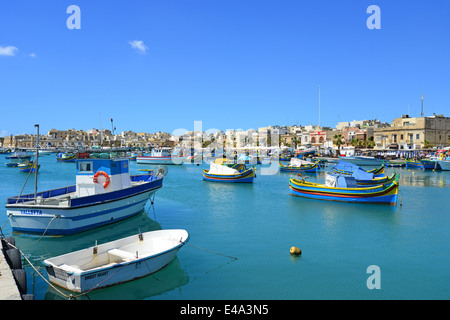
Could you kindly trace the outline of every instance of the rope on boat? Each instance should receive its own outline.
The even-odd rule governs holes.
[[[50,225],[53,221],[55,218],[59,218],[60,217],[59,215],[55,215],[50,221],[46,228],[44,232],[37,241],[37,242],[40,241],[47,231]]]

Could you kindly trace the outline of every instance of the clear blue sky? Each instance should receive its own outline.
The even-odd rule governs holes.
[[[99,128],[101,119],[102,128],[110,129],[112,117],[118,132],[129,130],[138,132],[173,131],[178,128],[193,129],[195,119],[203,121],[203,129],[247,129],[270,125],[319,124],[319,84],[321,88],[321,125],[334,127],[338,122],[376,118],[388,122],[410,110],[410,116],[420,116],[420,96],[424,94],[425,115],[450,113],[450,0],[425,1],[337,0],[308,1],[292,0],[139,0],[129,1],[55,0],[23,1],[0,1],[0,135],[28,133],[35,133],[34,124],[39,123],[43,134],[53,128],[61,130]],[[69,30],[66,25],[68,5],[79,5],[81,12],[81,30]],[[365,23],[370,16],[365,9],[373,4],[381,8],[381,30],[369,30]]]

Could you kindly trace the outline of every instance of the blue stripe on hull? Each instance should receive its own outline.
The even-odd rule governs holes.
[[[395,205],[397,201],[397,195],[390,195],[375,197],[354,198],[348,197],[344,198],[340,198],[329,196],[313,194],[309,194],[297,192],[291,189],[291,195],[306,198],[321,200],[341,202],[346,202],[369,203],[384,203],[382,204],[389,203]]]
[[[249,183],[253,182],[254,177],[251,177],[239,179],[217,179],[209,178],[204,176],[203,179],[206,181],[219,182],[236,183],[242,182],[245,183]]]
[[[16,228],[12,228],[13,231],[28,233],[33,234],[42,234],[45,232],[46,235],[70,235],[106,225],[118,222],[131,217],[140,213],[144,210],[142,209],[138,211],[125,216],[123,216],[114,220],[110,220],[92,224],[80,227],[71,229],[47,229],[47,231],[40,229]]]
[[[293,172],[299,172],[312,173],[316,173],[318,167],[312,168],[314,169],[300,169],[288,168],[280,167],[280,171]]]

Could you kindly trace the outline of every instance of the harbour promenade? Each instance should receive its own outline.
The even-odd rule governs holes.
[[[22,300],[21,295],[18,288],[11,269],[9,265],[5,256],[3,248],[0,252],[0,300]]]
[[[27,277],[25,269],[22,266],[22,253],[15,245],[15,238],[11,237],[3,237],[3,231],[2,234],[0,249],[0,300],[34,300],[34,294],[27,294]]]

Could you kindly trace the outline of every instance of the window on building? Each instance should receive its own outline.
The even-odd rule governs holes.
[[[393,142],[396,143],[397,141],[397,135],[395,134],[393,134],[392,137]]]
[[[403,140],[404,139],[404,135],[402,133],[400,136],[400,140]]]
[[[420,138],[420,134],[416,134],[416,139],[419,140]]]
[[[316,143],[316,140],[314,136],[312,139],[311,137],[311,143]]]

